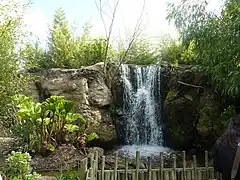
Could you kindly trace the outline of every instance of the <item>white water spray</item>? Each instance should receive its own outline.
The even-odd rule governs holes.
[[[122,65],[122,77],[124,89],[123,98],[123,113],[126,125],[125,133],[125,138],[127,145],[121,149],[128,154],[132,154],[133,152],[137,150],[145,152],[146,155],[159,153],[157,152],[161,151],[165,151],[167,149],[162,147],[162,138],[161,115],[161,94],[160,85],[161,71],[159,67],[155,66],[150,66]]]

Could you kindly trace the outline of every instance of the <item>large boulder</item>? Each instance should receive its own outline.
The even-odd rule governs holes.
[[[80,113],[84,116],[89,120],[89,128],[86,130],[89,132],[95,132],[99,135],[98,143],[102,141],[106,142],[110,141],[113,142],[116,140],[116,136],[115,127],[112,120],[109,112],[109,108],[112,102],[112,96],[111,91],[106,84],[103,74],[103,63],[99,63],[92,66],[84,67],[77,69],[60,69],[58,68],[41,71],[33,74],[37,77],[30,86],[28,94],[34,97],[37,101],[42,101],[52,95],[64,96],[66,99],[71,100],[75,103],[76,107],[76,111]]]

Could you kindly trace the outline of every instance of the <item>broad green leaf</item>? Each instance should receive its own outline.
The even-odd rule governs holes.
[[[88,142],[93,140],[99,137],[98,136],[96,133],[92,133],[88,135],[87,136],[87,140]]]

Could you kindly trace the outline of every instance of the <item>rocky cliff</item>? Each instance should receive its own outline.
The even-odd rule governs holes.
[[[223,133],[229,119],[234,113],[232,108],[224,109],[228,107],[224,102],[224,98],[216,92],[214,87],[211,84],[208,77],[204,74],[198,71],[197,67],[186,66],[181,68],[176,72],[172,72],[168,77],[168,82],[165,88],[166,98],[164,102],[164,122],[165,126],[164,133],[165,145],[178,149],[186,150],[194,148],[195,149],[202,150],[211,149],[217,137]]]

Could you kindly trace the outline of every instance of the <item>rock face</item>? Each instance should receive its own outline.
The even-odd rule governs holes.
[[[96,132],[99,137],[98,142],[102,141],[107,142],[114,142],[116,139],[115,127],[111,118],[109,111],[109,107],[112,101],[112,96],[110,90],[105,83],[104,78],[102,73],[103,65],[101,62],[92,66],[86,67],[79,69],[51,69],[40,72],[33,74],[38,77],[37,80],[32,83],[30,87],[29,95],[33,96],[37,100],[41,101],[47,98],[52,95],[64,96],[65,98],[74,102],[76,107],[76,111],[84,115],[88,119],[90,123],[87,131],[92,132]]]
[[[165,145],[169,146],[176,149],[185,150],[193,148],[198,149],[203,149],[205,150],[212,147],[217,137],[221,135],[223,132],[229,119],[229,116],[223,116],[223,111],[224,107],[222,98],[217,94],[215,93],[213,88],[208,82],[208,78],[202,73],[198,72],[196,68],[184,67],[177,72],[179,73],[172,73],[172,75],[168,77],[168,83],[165,89],[167,96],[164,103],[164,122],[165,120],[164,133]]]

